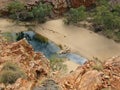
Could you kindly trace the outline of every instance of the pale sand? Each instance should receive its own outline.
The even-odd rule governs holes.
[[[66,74],[72,72],[70,71],[75,71],[76,70],[79,65],[80,67],[80,65],[68,60],[67,59],[64,63],[66,66],[67,64],[67,70]]]
[[[99,59],[103,61],[103,60],[107,60],[107,59],[117,55],[120,55],[120,44],[115,42],[112,40],[108,39],[105,37],[97,34],[89,30],[87,30],[83,28],[78,27],[70,25],[68,26],[63,23],[62,19],[57,19],[59,20],[53,20],[49,21],[44,24],[40,25],[36,27],[36,32],[39,33],[48,38],[54,42],[56,43],[64,46],[65,45],[71,48],[72,52],[74,52],[81,55],[82,56],[89,59],[93,59],[93,57],[97,57]]]
[[[24,26],[20,26],[16,24],[16,22],[11,21],[13,20],[8,19],[0,18],[0,31],[3,32],[18,32],[27,30],[28,29]]]

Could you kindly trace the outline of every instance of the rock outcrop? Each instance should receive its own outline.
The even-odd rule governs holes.
[[[6,41],[2,39],[2,36],[0,39],[0,72],[2,68],[4,63],[8,62],[12,62],[16,64],[26,73],[26,77],[28,78],[24,79],[18,79],[15,84],[10,85],[6,86],[5,90],[31,90],[33,89],[29,89],[31,88],[37,84],[37,82],[47,77],[50,71],[50,66],[49,62],[42,53],[38,53],[34,52],[33,47],[29,45],[25,39],[19,41],[14,43],[10,43],[4,42]]]
[[[101,64],[103,68],[102,70],[99,70],[100,67],[95,68],[96,64],[94,61],[89,61],[84,64],[84,65],[79,67],[74,71],[70,74],[58,80],[58,82],[63,89],[64,90],[105,90],[103,89],[108,90],[120,90],[120,56],[116,57],[113,57],[113,58],[109,60],[104,63]]]

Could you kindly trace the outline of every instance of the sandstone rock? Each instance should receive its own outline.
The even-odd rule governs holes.
[[[102,78],[104,77],[100,77],[104,75],[103,74],[102,72],[95,71],[97,70],[92,70],[92,66],[95,64],[91,61],[89,62],[88,62],[84,65],[79,67],[73,72],[67,76],[59,80],[58,81],[63,88],[63,90],[88,90],[89,87],[89,90],[97,90],[97,88],[99,88],[102,84]]]
[[[78,67],[76,70],[64,77],[57,80],[59,84],[62,88],[64,90],[104,90],[104,88],[107,88],[109,90],[119,90],[120,88],[120,56],[116,56],[118,57],[113,57],[113,58],[109,60],[104,63],[103,64],[103,70],[99,71],[98,71],[93,68],[96,63],[93,61],[89,61],[82,66]]]
[[[48,75],[50,70],[50,66],[49,62],[42,53],[38,53],[34,52],[34,51],[31,45],[29,45],[25,39],[21,40],[17,42],[8,44],[8,43],[3,40],[2,39],[1,37],[0,42],[1,51],[0,56],[0,70],[1,70],[4,63],[10,61],[8,62],[12,62],[16,64],[26,73],[27,77],[24,81],[24,79],[18,79],[15,84],[11,85],[9,85],[4,89],[7,90],[32,90],[27,88],[30,87],[30,89],[33,85],[35,81],[36,83],[40,80]],[[4,44],[5,43],[7,44]]]

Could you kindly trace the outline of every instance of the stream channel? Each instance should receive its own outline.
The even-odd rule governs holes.
[[[13,41],[18,41],[24,38],[26,38],[26,39],[32,46],[36,52],[41,52],[49,59],[53,56],[55,55],[57,58],[66,58],[76,63],[81,65],[85,63],[87,60],[86,58],[80,56],[80,55],[73,53],[70,52],[70,53],[61,54],[57,53],[61,51],[60,47],[53,42],[49,40],[46,40],[45,42],[45,38],[40,35],[40,36],[33,31],[23,31],[25,32],[15,33],[4,33],[5,38],[7,35],[7,39],[9,37],[13,38]],[[43,40],[44,38],[44,42]]]

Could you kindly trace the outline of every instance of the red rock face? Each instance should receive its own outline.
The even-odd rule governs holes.
[[[71,0],[72,4],[71,2],[72,6],[72,7],[76,7],[76,8],[81,6],[82,5],[86,6],[87,7],[88,7],[95,3],[96,0]]]
[[[68,8],[72,7],[75,8],[80,7],[82,5],[86,6],[87,7],[88,7],[95,3],[96,0],[43,0],[43,2],[48,3],[53,5],[54,11],[53,9],[54,13],[59,13],[57,14],[65,12],[67,9]],[[29,9],[37,5],[42,1],[38,0],[19,0],[20,2],[25,3],[28,8]],[[1,8],[2,7],[4,7],[10,2],[14,0],[0,0],[0,10]],[[6,13],[5,11],[4,13]]]

